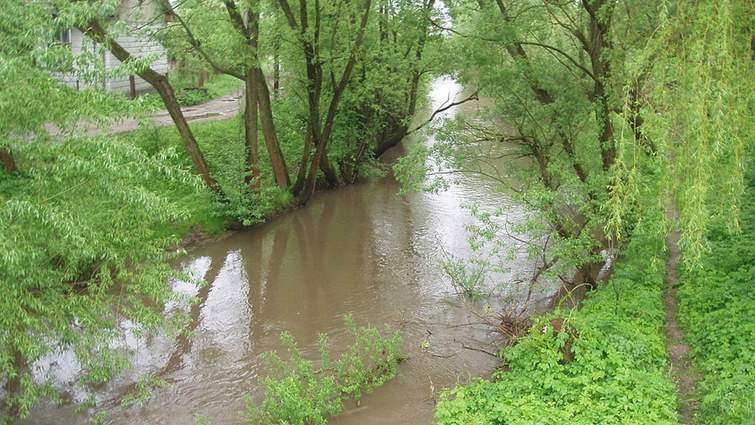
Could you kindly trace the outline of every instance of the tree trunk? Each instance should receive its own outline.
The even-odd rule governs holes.
[[[311,129],[308,126],[305,138],[305,142],[299,169],[297,173],[297,178],[292,190],[293,196],[299,196],[305,184],[307,173],[307,167],[313,142],[313,137]]]
[[[287,189],[290,184],[290,180],[286,163],[278,139],[271,107],[270,93],[263,73],[258,67],[255,71],[258,76],[258,102],[260,110],[260,115],[266,147],[270,158],[276,183],[282,189]]]
[[[220,187],[211,175],[203,155],[185,118],[176,99],[174,91],[172,87],[165,77],[162,76],[153,82],[141,76],[146,80],[157,90],[163,101],[184,143],[186,149],[190,157],[195,168],[199,173],[207,187],[216,192],[221,192]]]
[[[158,92],[178,131],[195,168],[202,178],[206,186],[213,191],[220,192],[220,188],[211,175],[202,153],[186,120],[175,97],[175,93],[167,78],[147,66],[136,74],[146,81]],[[114,56],[122,63],[126,63],[132,61],[132,55],[116,41],[110,38],[104,28],[95,19],[88,23],[87,27],[80,29],[99,43],[105,45]]]
[[[349,81],[355,65],[357,53],[361,48],[371,8],[371,0],[364,0],[364,11],[362,15],[357,36],[344,69],[338,82],[333,89],[333,93],[321,132],[318,137],[319,122],[320,118],[318,113],[316,119],[314,137],[316,148],[316,152],[311,165],[304,189],[299,198],[301,204],[306,203],[314,192],[318,170],[323,166],[327,179],[332,179],[327,175],[331,172],[337,182],[337,176],[328,163],[326,149],[333,127],[339,103]],[[308,67],[316,66],[315,73],[319,79],[317,84],[321,85],[322,71],[321,64],[309,63],[316,58],[312,51],[306,51],[309,46],[305,45],[305,55]],[[310,118],[314,118],[312,111],[312,102],[310,99]],[[319,27],[314,31],[319,34]],[[308,69],[308,76],[312,75]],[[315,23],[320,23],[318,18]]]
[[[5,399],[3,405],[3,410],[7,416],[11,418],[16,417],[21,413],[20,405],[17,398],[23,389],[22,384],[21,375],[28,370],[28,365],[26,360],[19,350],[15,347],[11,349],[12,355],[12,367],[15,371],[15,375],[11,378],[7,379],[4,387],[5,393]]]
[[[17,166],[14,158],[12,152],[9,147],[0,148],[0,162],[2,165],[4,170],[9,173],[13,173],[17,170]]]
[[[277,36],[274,41],[273,52],[273,97],[278,100],[280,88],[280,40]]]
[[[258,42],[260,34],[259,20],[260,18],[259,5],[257,1],[251,1],[249,10],[247,14],[247,34],[250,53],[252,57],[247,73],[254,73],[256,97],[259,109],[259,116],[262,126],[266,148],[270,159],[275,181],[278,187],[285,190],[290,187],[290,180],[285,160],[277,136],[271,105],[270,94],[265,76],[258,63]],[[243,32],[243,25],[237,24]]]
[[[247,179],[247,183],[251,183],[253,188],[258,188],[260,185],[259,172],[258,133],[258,99],[256,86],[258,83],[256,73],[252,70],[248,70],[246,74],[245,89],[245,104],[244,119],[246,150],[247,154],[246,163],[248,174]]]

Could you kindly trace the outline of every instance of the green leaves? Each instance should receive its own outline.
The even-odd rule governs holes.
[[[342,412],[344,399],[352,399],[359,401],[362,395],[370,392],[395,376],[399,363],[403,358],[400,352],[401,336],[397,331],[384,336],[376,327],[359,327],[348,315],[345,319],[352,342],[338,358],[331,359],[329,341],[327,335],[319,335],[319,368],[315,368],[313,361],[305,359],[292,336],[286,332],[281,333],[281,341],[287,350],[288,359],[284,360],[275,352],[265,353],[265,359],[269,375],[264,379],[265,399],[258,405],[254,404],[251,399],[247,400],[246,421],[256,424],[325,424],[328,418]]]
[[[699,423],[714,424],[748,424],[754,419],[755,381],[755,350],[752,343],[755,338],[755,325],[752,320],[755,315],[755,296],[752,288],[755,277],[755,171],[749,168],[741,213],[742,233],[731,235],[721,223],[708,233],[710,252],[702,258],[701,265],[698,269],[685,271],[682,275],[678,295],[680,299],[680,319],[692,350],[692,356],[703,377],[698,384],[697,392],[700,402],[697,415]]]
[[[446,392],[436,411],[436,417],[440,424],[533,424],[634,424],[639,423],[676,424],[676,404],[674,386],[667,375],[667,362],[662,327],[665,317],[662,299],[663,281],[663,253],[652,240],[663,237],[641,229],[633,240],[612,279],[590,294],[579,311],[558,311],[537,319],[528,336],[503,352],[509,371],[497,372],[493,381],[480,380],[468,386],[456,388]],[[573,341],[574,360],[566,361],[563,351],[567,341]],[[555,316],[567,331],[555,332],[551,320]]]
[[[167,280],[174,272],[165,262],[171,255],[165,250],[178,242],[175,230],[189,218],[189,211],[176,203],[176,194],[182,191],[194,194],[194,201],[207,202],[209,198],[191,173],[169,162],[172,157],[168,152],[151,157],[134,145],[106,139],[81,139],[48,144],[36,143],[20,146],[18,152],[22,173],[0,179],[0,195],[4,201],[0,209],[0,282],[6,296],[0,300],[0,374],[9,377],[18,390],[8,393],[6,400],[12,410],[23,416],[42,397],[55,397],[46,375],[30,375],[42,358],[68,352],[74,353],[83,372],[77,382],[53,382],[58,385],[80,385],[86,390],[89,385],[106,382],[126,366],[128,354],[109,345],[117,335],[124,320],[133,322],[136,330],[153,330],[163,323],[162,305],[174,297]]]

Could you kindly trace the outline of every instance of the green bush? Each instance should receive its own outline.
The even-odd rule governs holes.
[[[265,399],[258,405],[247,401],[246,421],[256,424],[325,424],[328,417],[341,413],[345,399],[360,400],[363,395],[370,392],[395,376],[399,364],[403,358],[400,352],[401,335],[397,332],[384,336],[374,327],[359,327],[347,316],[346,323],[354,342],[336,360],[331,359],[328,337],[320,334],[319,347],[319,368],[313,362],[304,358],[292,336],[285,332],[280,336],[289,356],[286,361],[274,352],[266,353],[264,359],[270,375],[264,379]]]
[[[287,207],[292,200],[290,193],[279,189],[274,183],[269,158],[264,148],[260,148],[260,188],[252,189],[247,181],[248,173],[245,161],[246,155],[243,128],[240,117],[227,120],[211,121],[192,124],[192,129],[213,175],[223,191],[224,199],[211,203],[216,219],[227,225],[230,220],[249,225],[260,222]],[[191,162],[183,147],[183,143],[176,129],[172,126],[146,128],[130,134],[119,136],[123,141],[137,145],[151,155],[157,155],[166,150],[174,151],[178,154],[173,159],[173,165],[189,170],[193,170]],[[287,145],[283,144],[285,155]]]
[[[675,387],[668,375],[668,366],[663,329],[665,315],[662,297],[664,285],[664,262],[662,233],[655,229],[638,229],[612,279],[587,295],[580,310],[558,310],[538,318],[528,334],[518,344],[504,350],[503,355],[509,370],[497,372],[492,381],[482,380],[444,392],[436,411],[436,419],[442,425],[495,424],[677,424]],[[556,322],[562,330],[556,331]]]
[[[678,294],[680,301],[680,320],[691,348],[692,356],[702,375],[697,387],[700,403],[697,414],[697,422],[701,424],[755,424],[755,313],[755,172],[750,172],[741,211],[742,231],[738,234],[730,234],[723,229],[715,229],[709,234],[710,253],[704,257],[702,266],[698,269],[684,272]]]
[[[139,330],[153,330],[165,323],[161,306],[177,296],[168,283],[168,277],[175,273],[166,261],[173,255],[167,249],[179,242],[179,238],[190,229],[215,226],[209,210],[212,198],[196,176],[176,164],[179,156],[174,149],[166,148],[153,156],[129,143],[115,143],[106,138],[61,141],[56,143],[40,141],[19,146],[16,151],[20,172],[11,175],[0,172],[0,286],[5,294],[0,299],[0,376],[18,382],[17,390],[4,401],[22,416],[41,398],[57,399],[57,393],[44,379],[32,375],[34,363],[45,356],[70,349],[76,352],[78,362],[84,371],[77,382],[83,386],[105,382],[125,366],[125,353],[110,349],[108,345],[123,318],[133,321]]]

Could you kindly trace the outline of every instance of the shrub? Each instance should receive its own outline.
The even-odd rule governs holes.
[[[358,327],[348,316],[345,323],[354,342],[336,360],[332,360],[327,336],[319,335],[319,368],[315,368],[315,363],[304,358],[293,337],[285,332],[281,334],[281,340],[289,356],[285,361],[275,352],[266,353],[264,360],[270,374],[264,380],[265,398],[258,406],[248,399],[245,417],[249,423],[262,424],[325,424],[328,417],[342,412],[344,399],[360,400],[363,395],[370,392],[395,376],[399,363],[403,358],[400,352],[401,335],[396,331],[384,337],[379,330],[373,327]]]

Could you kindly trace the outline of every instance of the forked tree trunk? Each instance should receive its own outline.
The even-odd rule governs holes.
[[[337,176],[328,162],[327,155],[327,147],[332,131],[339,103],[349,81],[355,65],[358,52],[361,48],[372,4],[371,0],[365,0],[363,13],[359,25],[359,30],[340,78],[333,89],[333,93],[321,132],[318,130],[320,117],[315,111],[317,107],[310,95],[310,118],[316,149],[303,189],[298,200],[300,204],[305,204],[311,197],[315,189],[318,171],[322,168],[329,180],[334,177],[337,183]],[[319,89],[322,83],[322,68],[320,62],[314,63],[320,59],[314,55],[311,45],[305,44],[305,57],[308,68],[315,68],[315,73],[308,69],[308,77],[316,76],[315,86]],[[289,21],[295,29],[295,21],[286,2],[279,0],[280,5],[285,5],[284,11],[289,17]],[[320,23],[320,19],[315,19],[316,24]],[[319,34],[319,27],[314,31]],[[304,22],[301,28],[306,28]],[[301,20],[307,19],[303,15]]]

